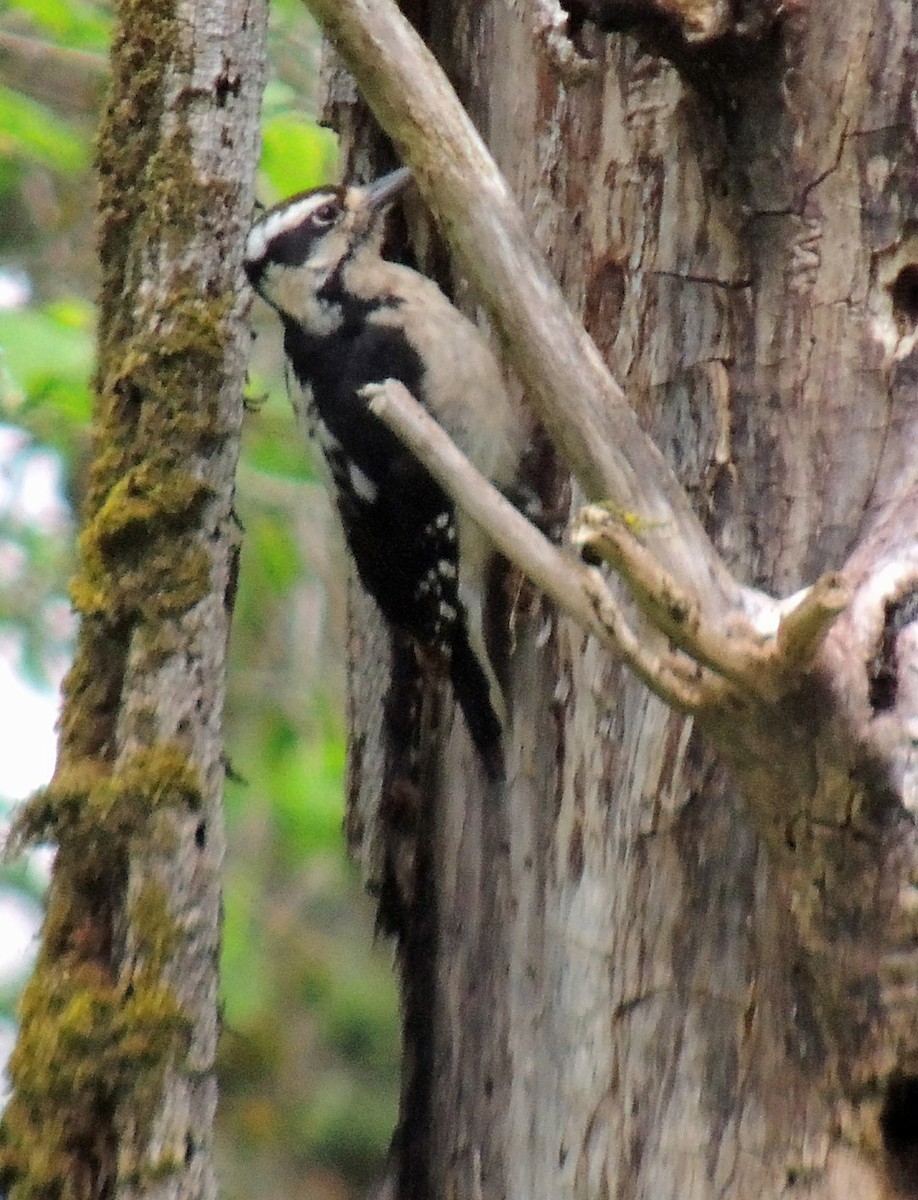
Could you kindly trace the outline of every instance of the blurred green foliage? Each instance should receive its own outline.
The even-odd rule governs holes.
[[[27,27],[37,33],[46,33],[55,44],[71,49],[83,49],[101,53],[105,53],[111,28],[111,12],[107,5],[94,3],[89,0],[17,0],[16,7],[21,17],[27,20]]]
[[[75,172],[86,168],[89,149],[52,115],[45,106],[7,87],[0,86],[0,150],[6,158],[26,163],[33,161],[51,169],[66,172]]]
[[[260,167],[261,201],[269,204],[302,190],[327,182],[335,177],[337,161],[337,141],[333,133],[307,120],[290,108],[293,99],[292,88],[273,80],[267,87],[264,98],[262,134],[262,155]]]
[[[379,1169],[396,1112],[398,1032],[395,990],[387,948],[373,945],[373,909],[345,855],[342,836],[344,584],[333,521],[284,397],[278,330],[257,306],[250,393],[259,399],[247,416],[236,503],[245,529],[226,713],[227,751],[233,774],[226,791],[229,852],[225,894],[223,985],[226,1030],[220,1052],[222,1103],[218,1136],[227,1200],[255,1193],[344,1200],[359,1193]],[[52,451],[62,463],[64,499],[78,513],[87,457],[94,341],[92,212],[91,143],[105,81],[110,6],[85,0],[19,0],[0,14],[0,427],[16,427],[21,461]],[[275,72],[265,96],[259,196],[266,204],[336,176],[336,139],[310,118],[319,42],[298,0],[274,0],[271,42]],[[34,677],[55,673],[69,630],[59,616],[72,563],[74,522],[41,527],[3,501],[0,486],[0,555],[18,566],[0,590],[0,635],[24,653]],[[40,873],[27,861],[2,868],[0,893],[33,904],[41,893]],[[6,307],[4,297],[24,285],[32,292],[26,303]],[[0,988],[0,1018],[13,1007],[14,988]]]
[[[90,386],[94,349],[94,312],[92,304],[85,297],[71,296],[65,299],[0,312],[0,344],[4,374],[3,417],[27,428],[37,441],[58,451],[66,463],[71,461],[89,424],[92,402]]]

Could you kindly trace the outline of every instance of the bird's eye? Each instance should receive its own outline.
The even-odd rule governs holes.
[[[318,207],[312,215],[312,220],[313,224],[322,227],[332,224],[338,215],[338,207],[336,203],[332,202],[328,202]]]

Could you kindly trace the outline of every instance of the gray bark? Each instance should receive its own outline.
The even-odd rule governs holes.
[[[25,806],[19,836],[53,840],[58,848],[38,966],[24,997],[19,1042],[12,1061],[13,1095],[4,1117],[3,1169],[11,1197],[161,1197],[204,1200],[218,1194],[213,1162],[221,866],[224,852],[222,715],[228,631],[239,537],[232,506],[248,339],[248,294],[241,273],[241,251],[251,214],[264,60],[265,6],[252,0],[180,0],[173,6],[122,3],[117,15],[109,102],[99,135],[101,293],[94,451],[73,596],[81,617],[76,659],[67,681],[57,771],[49,788]]]
[[[854,598],[814,668],[773,707],[745,703],[691,720],[669,711],[580,630],[516,580],[507,662],[512,713],[506,787],[487,791],[458,719],[434,770],[415,773],[410,821],[392,822],[391,782],[377,741],[357,740],[352,770],[355,835],[371,884],[395,892],[407,1021],[399,1195],[407,1197],[627,1197],[745,1200],[750,1197],[901,1198],[916,1192],[916,1013],[913,687],[915,328],[913,13],[900,0],[866,0],[840,15],[829,2],[770,11],[725,34],[723,6],[587,4],[607,30],[587,24],[571,47],[552,3],[412,5],[411,9],[508,182],[554,274],[738,582],[781,597],[842,566]],[[439,214],[508,343],[519,335],[492,276],[447,197]],[[381,87],[361,79],[402,150],[417,151],[408,111],[389,118]],[[361,166],[373,161],[363,113],[339,108]],[[688,524],[649,534],[663,561],[677,563]],[[588,489],[596,474],[577,455],[580,432],[559,440]],[[710,39],[690,25],[687,9],[717,11]],[[371,732],[365,677],[356,701],[356,729]],[[412,212],[417,246],[430,244],[423,217]],[[625,489],[614,501],[652,519]],[[435,199],[436,160],[423,161]],[[376,700],[389,687],[380,658]]]

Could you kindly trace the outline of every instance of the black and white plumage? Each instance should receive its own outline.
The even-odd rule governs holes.
[[[473,739],[490,774],[499,770],[501,732],[505,717],[503,697],[484,642],[483,613],[487,575],[493,551],[485,536],[452,502],[426,469],[369,410],[361,388],[396,378],[425,406],[484,475],[504,491],[516,483],[528,432],[519,408],[510,401],[496,360],[482,335],[426,276],[381,257],[384,211],[410,178],[408,170],[398,170],[367,187],[328,187],[298,195],[259,216],[246,242],[245,268],[252,286],[277,311],[283,323],[290,395],[299,419],[319,443],[331,474],[337,506],[359,577],[389,622],[412,635],[421,646],[449,660],[452,683]]]

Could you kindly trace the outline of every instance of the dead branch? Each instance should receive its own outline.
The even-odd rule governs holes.
[[[387,424],[429,470],[456,502],[487,532],[499,549],[585,630],[623,658],[648,687],[677,708],[694,712],[708,699],[702,687],[701,673],[689,659],[671,652],[655,653],[648,638],[635,635],[622,608],[600,573],[554,545],[478,472],[440,427],[399,381],[391,380],[361,389],[373,413]]]
[[[822,586],[805,598],[806,616],[792,619],[787,606],[736,584],[703,530],[682,487],[654,444],[641,431],[625,397],[533,247],[525,221],[506,184],[434,58],[391,0],[306,0],[355,77],[373,111],[413,169],[421,189],[502,336],[506,351],[547,429],[589,496],[602,501],[605,513],[626,512],[641,535],[636,538],[626,522],[605,521],[600,552],[623,574],[636,600],[655,626],[698,664],[760,701],[775,702],[812,663],[812,658],[839,610],[840,591]]]
[[[916,794],[915,595],[915,493],[908,464],[890,484],[879,475],[870,513],[843,575],[831,573],[780,603],[735,583],[691,512],[688,500],[661,457],[641,432],[620,391],[531,246],[528,232],[509,191],[435,63],[389,0],[307,0],[351,69],[375,114],[409,164],[469,279],[487,308],[534,407],[596,506],[585,512],[575,538],[612,563],[652,628],[645,629],[603,576],[550,544],[480,479],[401,387],[387,383],[371,390],[371,405],[515,563],[586,629],[614,649],[661,698],[694,714],[736,772],[750,814],[775,866],[767,904],[785,907],[814,987],[812,1026],[826,1033],[818,1067],[826,1097],[842,1092],[864,1126],[849,1137],[875,1153],[886,1135],[879,1106],[903,1079],[915,1085]]]
[[[575,319],[543,261],[534,252],[530,232],[512,194],[436,61],[392,0],[306,0],[309,7],[352,72],[375,115],[415,173],[419,187],[501,335],[506,352],[542,422],[591,499],[612,501],[646,521],[648,547],[679,584],[693,589],[710,615],[726,614],[738,606],[741,592],[705,533],[675,475],[651,441],[643,433],[621,389],[611,377],[591,339]]]
[[[390,380],[362,389],[373,413],[383,420],[425,465],[453,499],[488,533],[497,547],[575,621],[620,656],[657,695],[682,710],[697,713],[727,700],[728,694],[775,705],[809,669],[831,625],[848,603],[848,590],[839,577],[831,573],[775,610],[774,628],[762,632],[738,612],[723,626],[710,621],[696,596],[680,586],[643,546],[643,528],[606,507],[592,505],[582,511],[573,533],[574,543],[609,561],[655,629],[675,647],[659,654],[651,647],[660,640],[634,628],[603,576],[554,545],[477,471],[436,422],[398,381]]]

